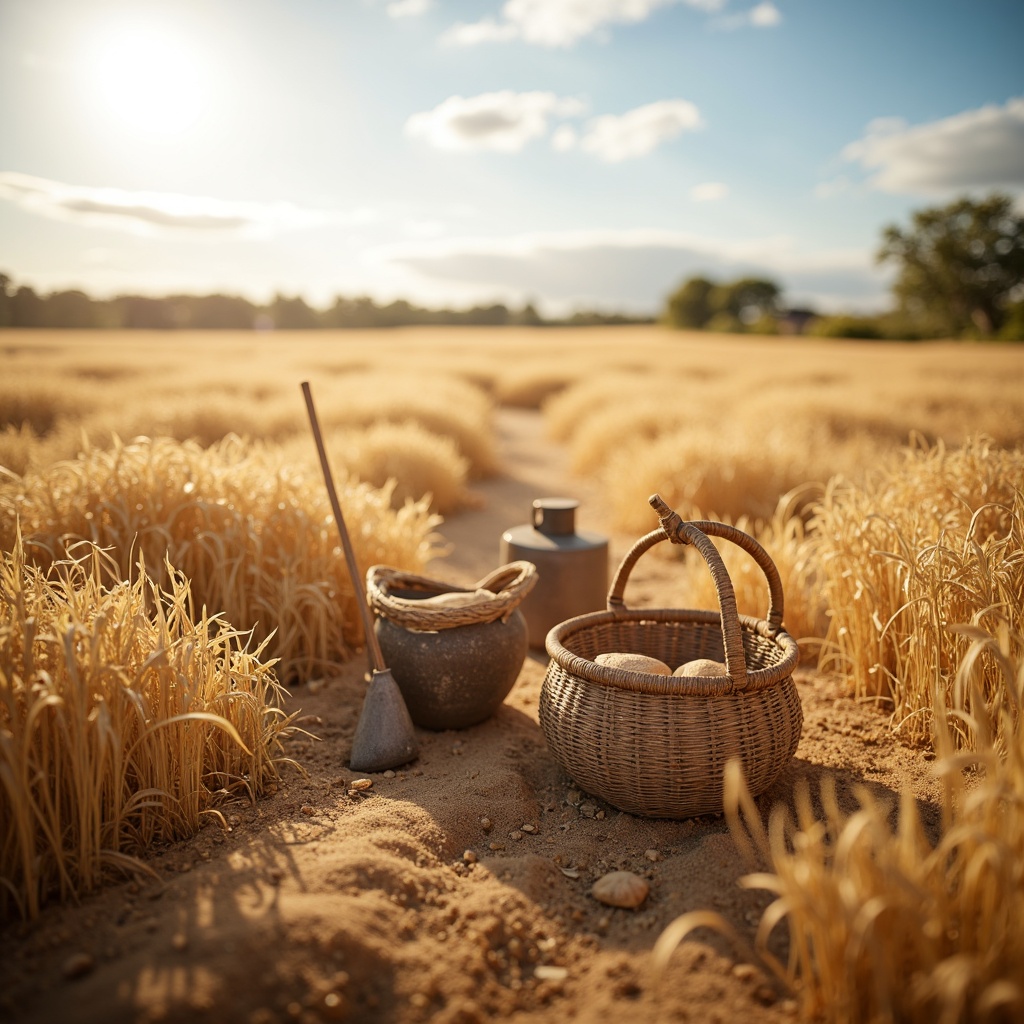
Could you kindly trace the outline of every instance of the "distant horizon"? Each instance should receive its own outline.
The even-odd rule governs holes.
[[[438,308],[532,304],[545,318],[560,319],[580,308],[654,317],[680,282],[699,273],[720,281],[751,275],[777,281],[789,306],[832,314],[881,312],[889,307],[893,270],[874,261],[886,225],[905,224],[917,209],[999,191],[1024,204],[1024,75],[1017,50],[1024,33],[1024,5],[1017,0],[810,3],[806,0],[492,0],[354,0],[293,5],[276,0],[83,4],[74,0],[0,4],[0,232],[3,264],[39,293],[76,289],[98,297],[231,294],[262,305],[281,293],[321,308],[339,293]]]

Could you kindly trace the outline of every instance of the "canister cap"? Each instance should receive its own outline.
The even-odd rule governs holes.
[[[558,497],[545,497],[533,500],[532,522],[535,529],[544,534],[554,536],[575,534],[575,511],[579,505],[578,500]]]

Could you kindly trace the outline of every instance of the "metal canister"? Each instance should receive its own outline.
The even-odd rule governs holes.
[[[503,533],[500,545],[500,562],[505,563],[521,559],[532,562],[537,567],[537,584],[520,605],[527,624],[530,647],[543,649],[547,633],[552,627],[570,617],[605,609],[608,589],[608,539],[598,533],[575,530],[575,515],[579,502],[574,499],[547,497],[533,500],[532,522],[510,528]]]

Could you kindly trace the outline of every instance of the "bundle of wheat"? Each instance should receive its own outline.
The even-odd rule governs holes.
[[[329,447],[343,464],[350,477],[378,488],[390,488],[392,506],[399,507],[409,502],[425,500],[436,513],[447,515],[475,502],[467,486],[470,465],[450,437],[430,432],[415,421],[389,422],[373,423],[364,429],[335,432]]]
[[[941,692],[949,704],[956,668],[968,648],[968,639],[948,625],[963,622],[990,629],[1005,620],[1017,636],[1024,632],[1024,449],[999,449],[986,438],[975,438],[959,449],[917,444],[884,461],[860,487],[840,478],[831,481],[809,525],[814,559],[830,617],[824,665],[834,665],[849,676],[855,696],[882,696],[892,701],[894,722],[912,742],[927,740],[932,732],[934,695]],[[988,696],[1000,686],[998,675],[990,668],[991,679],[982,690]]]
[[[91,448],[75,458],[0,485],[0,547],[10,551],[19,521],[30,560],[42,565],[63,557],[69,545],[84,538],[110,550],[117,564],[116,578],[127,579],[139,552],[158,583],[165,558],[188,577],[194,603],[222,613],[239,628],[252,629],[258,643],[274,635],[269,650],[279,660],[281,680],[305,679],[337,669],[362,642],[362,624],[310,443],[310,460],[291,463],[277,449],[229,437],[206,449],[192,442],[142,438],[104,450]],[[338,473],[341,500],[362,570],[382,562],[415,572],[424,568],[434,551],[434,530],[439,521],[421,500],[392,509],[390,488],[378,489]]]
[[[264,648],[216,617],[194,616],[187,580],[168,563],[164,568],[169,587],[163,591],[150,581],[141,558],[134,579],[107,586],[102,581],[118,569],[99,548],[85,543],[45,571],[26,563],[21,536],[0,557],[0,822],[0,916],[12,911],[31,918],[49,897],[66,899],[94,889],[110,869],[141,870],[134,855],[156,840],[175,840],[193,832],[222,796],[241,792],[255,798],[277,779],[283,763],[282,740],[294,727],[281,706],[283,694]]]
[[[491,413],[490,399],[481,389],[457,377],[440,373],[404,373],[399,371],[354,373],[344,375],[324,388],[322,421],[325,430],[336,428],[364,428],[379,423],[415,423],[431,433],[451,438],[461,455],[468,460],[470,476],[476,478],[492,475],[498,467],[490,423]]]

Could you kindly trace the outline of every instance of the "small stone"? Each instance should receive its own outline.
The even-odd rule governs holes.
[[[85,976],[93,971],[95,967],[95,960],[89,953],[79,952],[73,954],[66,959],[62,966],[62,972],[64,977],[69,980],[74,980]]]
[[[731,974],[739,980],[749,982],[759,977],[759,972],[753,965],[746,963],[738,963],[733,966]]]
[[[388,779],[392,779],[396,777],[396,774],[394,770],[388,769],[383,773],[383,777]]]
[[[184,933],[178,932],[171,937],[171,948],[179,952],[183,951],[187,948],[188,944],[187,936]]]
[[[647,861],[654,863],[662,860],[661,854],[655,849],[647,849],[644,855]]]
[[[330,1019],[343,1019],[348,1016],[346,1003],[343,995],[333,990],[326,993],[323,998],[323,1004],[325,1012]]]
[[[578,806],[582,798],[581,793],[575,789],[568,789],[566,796],[566,802],[571,805]]]
[[[468,864],[477,863],[478,859],[477,855],[473,850],[467,849],[463,854],[462,860]]]
[[[491,842],[489,845],[490,850],[495,851],[501,851],[505,849],[505,844],[498,842]]]
[[[568,970],[563,967],[551,965],[538,965],[534,970],[534,975],[538,980],[559,983],[564,982],[568,977]]]
[[[523,838],[523,833],[518,830],[514,830],[509,833],[509,838],[513,840],[518,841]]]
[[[303,805],[300,812],[306,815],[311,815],[315,813],[314,808],[310,805]]]
[[[597,813],[597,805],[590,801],[585,801],[579,805],[579,811],[582,816],[589,818],[594,818]]]
[[[361,791],[369,789],[373,786],[373,780],[368,778],[354,779],[350,784],[350,788],[357,791]]]
[[[524,824],[520,826],[521,831],[527,833],[531,834],[536,833],[537,829],[535,825],[529,824]]]
[[[632,909],[641,905],[647,897],[650,889],[649,883],[638,875],[627,871],[614,871],[599,878],[594,884],[591,890],[591,895],[600,902],[613,907]]]
[[[485,832],[489,832],[493,826],[493,823],[489,817],[484,816],[479,819],[482,828]]]

